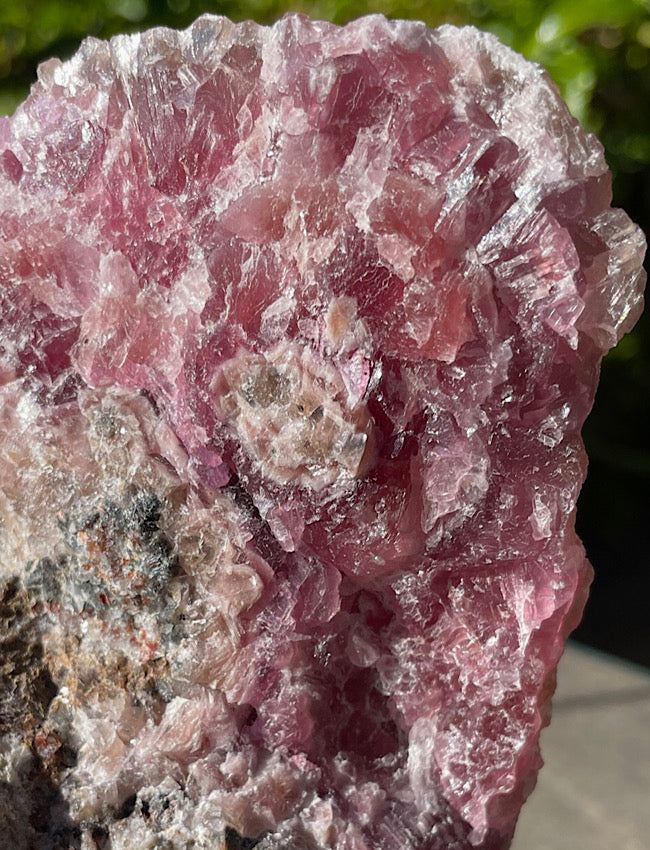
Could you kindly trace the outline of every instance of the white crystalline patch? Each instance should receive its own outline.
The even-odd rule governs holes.
[[[368,440],[372,426],[366,407],[362,402],[348,410],[344,379],[336,370],[315,358],[309,351],[287,343],[272,350],[263,358],[244,355],[224,364],[214,383],[215,393],[222,396],[220,414],[235,430],[244,447],[262,464],[268,475],[280,483],[293,482],[319,490],[327,486],[348,485],[363,472],[370,460],[367,456]]]

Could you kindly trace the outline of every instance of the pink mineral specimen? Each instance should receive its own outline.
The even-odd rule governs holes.
[[[601,147],[570,115],[545,72],[477,30],[368,17],[341,28],[290,14],[270,28],[205,16],[183,33],[162,29],[105,42],[88,39],[71,61],[44,63],[31,94],[13,117],[0,119],[0,606],[4,624],[0,660],[0,830],[15,850],[38,848],[333,850],[502,850],[509,845],[518,813],[540,766],[538,736],[548,717],[556,664],[584,603],[591,571],[574,530],[575,503],[587,466],[579,431],[593,401],[600,358],[640,315],[644,238],[622,211],[610,209],[610,179]]]

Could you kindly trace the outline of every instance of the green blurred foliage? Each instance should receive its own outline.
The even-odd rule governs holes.
[[[379,11],[390,17],[417,17],[434,26],[442,22],[470,23],[490,31],[528,57],[544,65],[559,86],[571,110],[587,128],[602,134],[615,173],[636,173],[650,163],[650,119],[646,118],[646,100],[650,84],[650,0],[461,0],[297,0],[292,5],[282,0],[110,0],[0,0],[0,112],[9,112],[23,99],[34,76],[37,63],[53,55],[64,58],[75,51],[81,38],[88,34],[106,38],[118,32],[136,31],[156,25],[185,27],[204,11],[225,14],[234,19],[252,18],[267,24],[289,9],[341,23],[363,14]]]
[[[373,0],[297,0],[291,5],[283,0],[23,0],[0,0],[0,112],[10,113],[26,94],[38,62],[55,55],[65,58],[75,51],[81,38],[88,34],[103,38],[160,24],[182,29],[204,11],[224,14],[236,20],[250,18],[269,24],[288,9],[340,23],[369,12],[381,12],[390,17],[421,18],[431,25],[442,23],[471,24],[493,32],[524,55],[544,65],[559,86],[571,110],[586,127],[600,135],[614,175],[614,204],[624,207],[646,232],[650,232],[650,0]],[[648,484],[650,479],[650,452],[647,423],[650,419],[650,322],[646,317],[605,360],[597,403],[584,431],[591,460],[590,477],[581,498],[582,528],[589,549],[589,530],[602,525],[606,545],[616,552],[647,523]]]
[[[650,85],[650,0],[409,0],[297,0],[292,5],[283,0],[59,0],[0,0],[0,113],[10,113],[25,96],[39,62],[53,55],[65,58],[75,51],[81,38],[88,34],[106,38],[118,32],[136,31],[156,25],[185,27],[204,11],[225,14],[234,19],[252,18],[267,24],[289,9],[341,23],[363,14],[380,11],[390,17],[417,17],[434,26],[442,22],[470,23],[490,31],[528,57],[544,65],[556,81],[573,113],[585,126],[602,136],[615,177],[617,200],[636,211],[646,195],[636,177],[650,166],[650,113],[646,107]]]
[[[267,24],[289,9],[340,23],[370,12],[380,12],[390,17],[419,18],[434,26],[442,22],[470,23],[493,32],[524,55],[544,65],[551,72],[575,115],[592,130],[602,127],[603,110],[591,101],[601,82],[627,67],[634,72],[641,71],[648,65],[650,42],[649,5],[641,0],[465,0],[298,0],[291,5],[283,0],[223,0],[214,3],[203,0],[26,0],[0,0],[0,83],[5,111],[23,97],[37,62],[52,55],[64,57],[73,52],[81,38],[89,34],[105,38],[119,32],[130,32],[157,25],[185,27],[204,11],[225,14],[234,19],[252,18]],[[632,159],[650,160],[650,146],[638,139],[626,147]]]

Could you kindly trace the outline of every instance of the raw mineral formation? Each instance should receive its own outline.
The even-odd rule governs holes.
[[[641,308],[643,237],[622,211],[610,209],[610,180],[600,144],[573,120],[546,74],[482,32],[370,17],[341,28],[290,14],[271,28],[205,16],[183,33],[161,29],[104,43],[90,38],[69,62],[47,61],[27,101],[0,124],[0,819],[3,844],[16,850],[163,850],[449,850],[506,848],[541,761],[538,746],[565,637],[579,618],[591,572],[574,529],[575,502],[587,467],[579,432],[593,400],[600,358],[634,322]]]

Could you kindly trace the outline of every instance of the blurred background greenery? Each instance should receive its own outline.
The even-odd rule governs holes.
[[[555,79],[575,116],[602,139],[614,177],[614,204],[623,208],[650,233],[650,0],[385,0],[298,0],[290,5],[284,0],[87,0],[0,0],[0,113],[10,113],[26,94],[39,62],[53,55],[65,58],[74,52],[87,33],[104,38],[119,32],[137,31],[159,24],[182,28],[206,10],[238,19],[253,18],[262,23],[270,23],[289,9],[339,23],[369,12],[381,12],[390,17],[420,18],[433,26],[443,22],[470,23],[493,32],[524,55],[544,65]],[[590,472],[579,503],[578,527],[597,572],[584,621],[576,633],[579,640],[650,666],[650,440],[650,322],[647,315],[605,360],[596,404],[584,432],[590,459]]]

